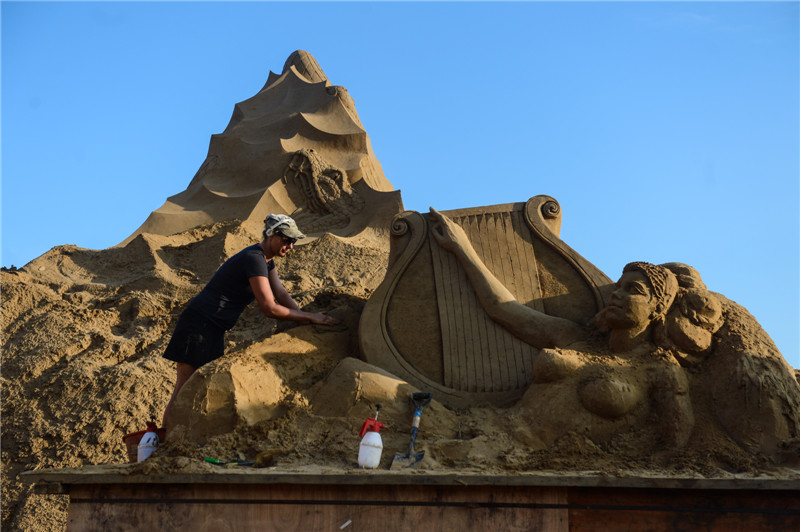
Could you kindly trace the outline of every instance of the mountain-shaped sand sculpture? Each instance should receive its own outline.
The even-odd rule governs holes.
[[[332,85],[314,58],[300,49],[289,56],[280,75],[271,72],[265,85],[254,97],[235,105],[232,118],[224,132],[212,136],[207,157],[185,191],[170,198],[145,221],[123,244],[142,233],[171,235],[205,224],[239,219],[252,233],[259,233],[261,223],[269,212],[291,214],[306,234],[328,232],[343,236],[354,235],[370,225],[385,226],[391,216],[402,210],[399,193],[394,192],[372,150],[370,141],[356,111],[355,105],[346,88]]]

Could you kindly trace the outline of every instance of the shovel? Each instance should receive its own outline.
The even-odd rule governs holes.
[[[428,393],[416,392],[418,393],[412,393],[410,397],[414,407],[414,413],[413,417],[409,450],[407,454],[396,453],[390,468],[392,470],[412,467],[424,458],[425,451],[418,453],[414,453],[414,447],[423,407],[429,404],[431,400],[432,394]]]

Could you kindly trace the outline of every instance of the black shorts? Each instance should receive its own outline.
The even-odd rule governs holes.
[[[186,363],[196,368],[221,357],[224,353],[224,334],[225,330],[217,325],[197,311],[189,307],[184,310],[179,319],[170,341],[162,357],[177,362]]]

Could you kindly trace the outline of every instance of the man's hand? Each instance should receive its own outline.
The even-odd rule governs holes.
[[[340,320],[326,314],[322,313],[307,313],[309,316],[309,321],[314,324],[325,325],[338,325],[340,322]]]

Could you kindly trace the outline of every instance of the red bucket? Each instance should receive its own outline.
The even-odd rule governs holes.
[[[138,446],[141,439],[147,431],[145,430],[134,432],[126,435],[122,438],[123,442],[126,446],[128,459],[130,463],[136,463],[138,460]],[[164,442],[166,435],[166,428],[160,428],[156,430],[160,442]]]

